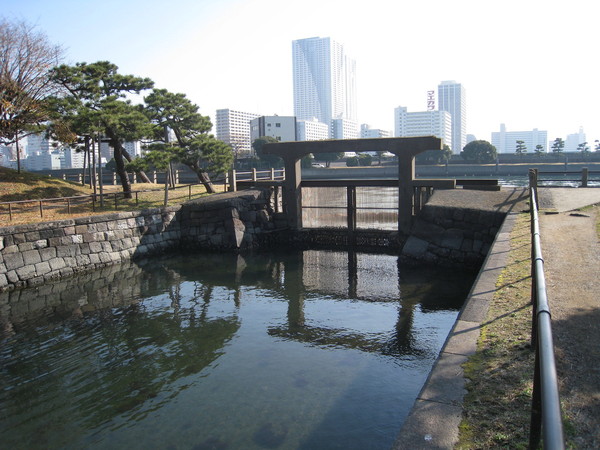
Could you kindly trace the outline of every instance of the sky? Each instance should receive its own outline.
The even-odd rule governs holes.
[[[591,147],[600,136],[600,91],[597,87],[600,34],[596,2],[592,0],[367,0],[303,0],[292,2],[278,0],[33,0],[0,0],[0,15],[10,20],[25,20],[47,35],[50,41],[65,48],[65,63],[109,61],[117,65],[120,73],[152,78],[156,87],[183,93],[214,121],[216,109],[226,108],[266,115],[293,115],[292,40],[313,37],[329,37],[343,44],[346,52],[357,61],[358,122],[393,132],[394,107],[406,106],[409,112],[427,110],[427,91],[435,90],[443,80],[454,80],[465,87],[467,98],[467,132],[487,141],[503,122],[508,131],[547,130],[549,140],[579,132],[581,126]]]

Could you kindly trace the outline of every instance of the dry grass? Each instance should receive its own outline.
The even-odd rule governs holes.
[[[124,199],[120,186],[105,186],[103,191],[106,195],[103,207],[99,201],[92,202],[90,196],[94,191],[88,187],[54,178],[24,172],[20,174],[10,169],[0,168],[0,203],[18,201],[23,203],[0,204],[0,226],[8,226],[31,223],[69,219],[118,211],[129,211],[164,206],[164,185],[148,184],[139,184],[133,185],[134,194],[132,199]],[[169,191],[169,205],[174,205],[207,195],[205,188],[200,184],[189,187],[183,185]]]
[[[511,250],[508,262],[497,284],[498,289],[491,304],[486,321],[483,325],[477,353],[465,364],[465,376],[469,380],[464,405],[464,415],[460,431],[460,440],[457,448],[463,449],[482,448],[527,448],[528,444],[533,379],[534,357],[530,344],[531,329],[530,280],[530,243],[528,214],[523,214],[518,219],[511,236]]]

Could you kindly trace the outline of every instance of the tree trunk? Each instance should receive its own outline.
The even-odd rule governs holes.
[[[132,198],[131,185],[129,180],[128,175],[125,169],[125,164],[123,160],[123,152],[124,150],[120,142],[116,139],[112,138],[112,142],[111,143],[114,150],[114,157],[116,165],[116,171],[120,179],[124,194],[124,198]]]
[[[20,174],[21,172],[21,161],[20,156],[19,139],[17,134],[16,133],[15,138],[16,155],[17,163],[17,173]]]
[[[140,170],[141,171],[136,172],[140,178],[141,181],[145,183],[151,183],[151,181],[147,175],[146,176],[145,172]],[[121,145],[121,152],[123,156],[128,162],[132,162],[132,158],[126,150]]]
[[[194,167],[192,167],[192,168],[196,174],[199,180],[204,186],[208,194],[209,193],[216,193],[216,191],[212,183],[208,174],[208,173],[204,172],[200,167],[196,166]]]

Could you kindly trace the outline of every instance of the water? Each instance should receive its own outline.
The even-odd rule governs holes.
[[[472,274],[398,267],[397,256],[345,252],[295,251],[242,257],[235,255],[191,255],[165,258],[142,265],[124,264],[35,289],[0,294],[0,325],[4,333],[0,345],[0,430],[3,448],[20,449],[52,448],[293,449],[368,449],[389,449],[435,360],[472,282]]]

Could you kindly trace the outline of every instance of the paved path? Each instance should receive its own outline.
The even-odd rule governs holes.
[[[539,195],[544,207],[557,210],[560,214],[540,214],[540,227],[548,297],[550,306],[560,395],[564,413],[578,432],[573,442],[577,448],[600,448],[600,244],[595,227],[594,210],[574,211],[579,208],[600,202],[600,189],[553,189],[543,189]]]

